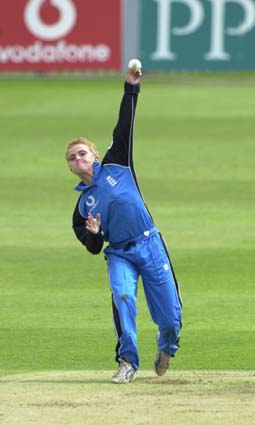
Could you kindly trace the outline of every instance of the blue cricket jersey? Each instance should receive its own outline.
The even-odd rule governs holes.
[[[81,195],[77,203],[73,216],[73,228],[78,238],[87,248],[91,252],[96,254],[101,251],[103,244],[103,240],[107,241],[114,246],[114,244],[124,244],[144,234],[154,227],[153,221],[140,192],[137,182],[133,165],[133,132],[135,113],[138,95],[140,88],[139,84],[133,85],[125,82],[125,92],[121,102],[118,121],[113,133],[113,140],[104,157],[102,163],[96,162],[93,165],[93,178],[91,186],[81,182],[76,186],[76,190],[80,191]],[[98,212],[101,216],[101,232],[97,235],[93,235],[85,229],[85,222],[89,212],[95,217]]]

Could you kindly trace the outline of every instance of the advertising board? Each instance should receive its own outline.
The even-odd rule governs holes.
[[[50,71],[73,70],[117,70],[121,67],[120,36],[121,31],[120,14],[120,0],[94,1],[86,0],[1,0],[0,31],[0,71]]]
[[[140,56],[146,69],[207,70],[221,70],[234,69],[247,70],[255,68],[255,57],[254,53],[255,39],[255,0],[142,0],[140,13],[141,19],[140,50]]]

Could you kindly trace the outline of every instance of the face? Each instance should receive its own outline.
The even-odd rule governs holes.
[[[68,163],[70,168],[72,172],[82,178],[83,177],[87,175],[87,176],[91,176],[92,174],[92,166],[95,161],[95,156],[86,145],[82,144],[76,144],[78,145],[71,146],[68,151],[67,158]]]

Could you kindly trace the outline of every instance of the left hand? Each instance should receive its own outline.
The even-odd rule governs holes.
[[[88,213],[88,217],[86,221],[86,229],[90,232],[94,234],[98,234],[100,229],[101,222],[101,218],[99,212],[94,219],[91,213]]]

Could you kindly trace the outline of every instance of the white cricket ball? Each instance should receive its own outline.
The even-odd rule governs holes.
[[[128,64],[128,66],[129,70],[130,70],[135,73],[136,72],[141,71],[142,66],[141,62],[137,59],[131,59]]]

